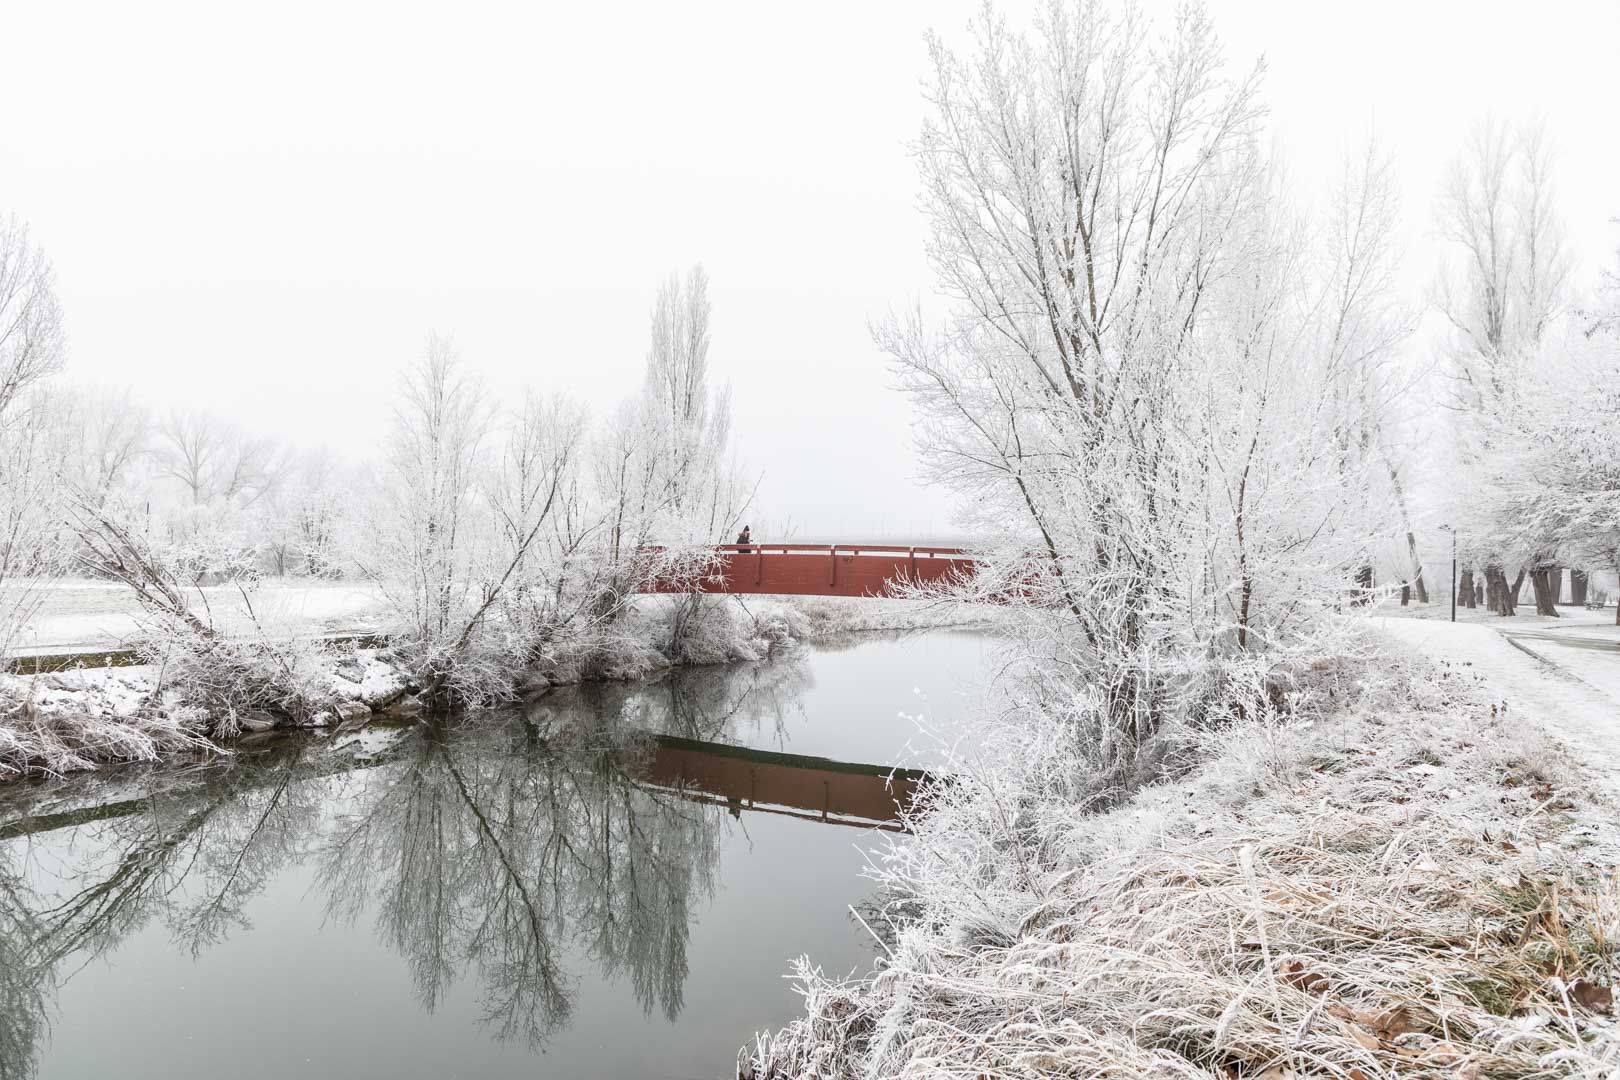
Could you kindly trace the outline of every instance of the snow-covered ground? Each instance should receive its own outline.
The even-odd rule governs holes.
[[[1620,793],[1620,634],[1611,626],[1568,620],[1554,629],[1524,626],[1517,619],[1460,623],[1386,617],[1377,621],[1382,630],[1437,662],[1471,666],[1487,683],[1488,692],[1507,707],[1510,717],[1545,727],[1615,791]]]
[[[67,579],[44,586],[45,598],[18,646],[22,648],[66,651],[122,643],[134,634],[140,607],[131,590],[121,583],[82,579]],[[251,594],[253,606],[262,618],[303,623],[324,630],[363,629],[380,604],[376,592],[366,586],[340,582],[320,582],[307,579],[268,579],[260,582]],[[219,624],[247,623],[241,592],[233,586],[217,586],[194,590],[189,597],[196,609],[210,611]]]
[[[1538,626],[1603,625],[1612,626],[1616,623],[1614,606],[1592,610],[1572,605],[1559,605],[1557,617],[1536,615],[1533,602],[1526,593],[1514,616],[1505,619],[1482,605],[1471,608],[1459,606],[1456,612],[1456,622],[1523,627]],[[1448,594],[1442,593],[1432,594],[1431,603],[1424,605],[1414,602],[1403,607],[1394,599],[1386,600],[1377,610],[1377,616],[1435,621],[1451,621],[1451,612]]]

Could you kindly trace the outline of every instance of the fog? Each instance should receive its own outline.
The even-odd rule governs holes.
[[[715,375],[732,386],[740,450],[763,475],[756,520],[795,522],[803,535],[948,533],[949,505],[916,483],[907,409],[868,333],[869,320],[931,299],[908,142],[921,124],[926,29],[958,37],[975,4],[937,1],[783,7],[754,5],[446,6],[293,3],[252,10],[209,5],[9,4],[0,79],[6,118],[0,142],[0,208],[26,218],[55,261],[72,337],[69,372],[79,382],[132,382],[151,403],[208,406],[251,427],[361,456],[385,428],[391,382],[431,328],[450,334],[496,387],[561,386],[600,409],[635,388],[646,351],[648,310],[661,277],[701,261],[712,276]],[[1406,194],[1407,284],[1417,292],[1433,272],[1429,211],[1438,177],[1470,120],[1492,107],[1509,119],[1540,111],[1561,148],[1560,197],[1584,284],[1618,238],[1608,219],[1620,211],[1620,157],[1612,59],[1620,34],[1620,6],[1604,0],[1551,6],[1365,3],[1332,15],[1320,6],[1223,0],[1210,6],[1234,60],[1265,56],[1275,138],[1306,189],[1330,173],[1339,150],[1372,124],[1397,154]]]

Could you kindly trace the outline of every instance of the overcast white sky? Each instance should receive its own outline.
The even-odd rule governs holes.
[[[800,4],[410,5],[395,3],[2,3],[0,8],[0,209],[26,217],[56,263],[72,335],[71,369],[82,382],[135,383],[150,402],[208,406],[252,428],[364,456],[387,423],[385,394],[430,327],[454,334],[466,357],[500,387],[564,388],[602,410],[636,386],[646,347],[648,306],[662,276],[701,260],[713,279],[715,372],[730,383],[745,457],[765,474],[759,518],[792,516],[804,535],[948,532],[948,504],[915,484],[908,412],[870,340],[867,321],[929,292],[908,142],[920,126],[925,28],[957,35],[976,5],[962,0]],[[1433,272],[1428,214],[1438,175],[1476,114],[1543,112],[1561,148],[1562,205],[1586,280],[1617,238],[1607,219],[1620,212],[1620,1],[1538,4],[1411,0],[1336,5],[1216,0],[1209,5],[1237,64],[1265,55],[1274,127],[1303,185],[1322,180],[1342,147],[1373,123],[1398,155],[1406,188],[1413,287]]]

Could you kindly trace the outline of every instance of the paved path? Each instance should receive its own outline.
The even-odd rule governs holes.
[[[1544,725],[1620,794],[1620,635],[1605,633],[1601,624],[1572,621],[1567,627],[1494,627],[1487,623],[1452,623],[1430,619],[1383,618],[1376,620],[1386,632],[1437,661],[1473,666],[1487,681],[1493,696],[1508,707],[1509,715]]]

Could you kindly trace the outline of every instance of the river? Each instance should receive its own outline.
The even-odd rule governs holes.
[[[868,972],[877,947],[849,910],[873,899],[861,869],[892,828],[893,798],[907,783],[875,766],[938,768],[943,759],[917,731],[916,714],[947,738],[960,729],[993,662],[990,640],[973,632],[935,632],[799,650],[770,663],[682,671],[657,682],[557,690],[519,708],[457,724],[368,729],[348,736],[266,736],[215,762],[121,770],[0,791],[0,1078],[160,1077],[164,1078],[731,1077],[737,1047],[801,1011],[786,974],[790,959],[805,953],[829,972]]]

